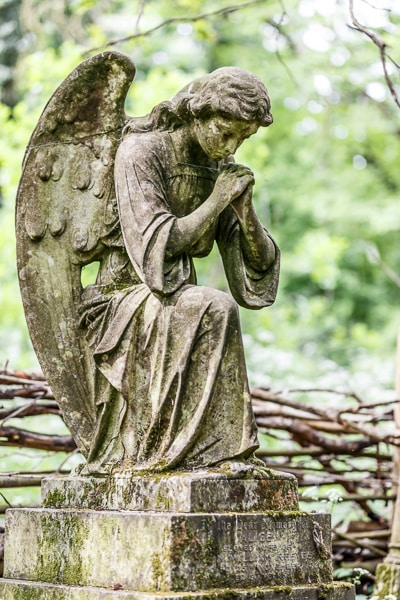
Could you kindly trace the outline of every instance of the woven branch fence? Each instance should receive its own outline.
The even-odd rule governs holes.
[[[361,572],[365,587],[373,581],[375,568],[386,556],[391,524],[392,508],[397,489],[393,482],[399,478],[394,472],[393,459],[396,446],[400,445],[400,441],[396,434],[393,411],[397,400],[379,400],[371,404],[364,402],[356,394],[318,389],[287,390],[283,392],[254,388],[252,392],[253,408],[261,435],[261,446],[258,455],[273,469],[294,473],[298,479],[302,508],[306,510],[322,510],[332,512],[333,524],[332,535],[334,565],[339,578],[356,569],[367,569],[368,573]],[[60,410],[43,375],[7,370],[0,370],[0,446],[52,453],[72,453],[77,451],[72,436],[45,431],[43,415],[55,415],[62,419]],[[12,504],[7,497],[9,489],[39,486],[43,477],[52,473],[69,473],[64,467],[67,463],[63,457],[55,471],[7,471],[6,460],[0,475],[0,515]],[[24,427],[24,419],[30,426]]]

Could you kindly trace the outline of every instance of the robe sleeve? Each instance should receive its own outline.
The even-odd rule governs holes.
[[[245,257],[241,245],[240,226],[236,215],[232,207],[228,206],[220,215],[217,237],[217,241],[231,293],[239,305],[249,309],[259,309],[271,305],[275,300],[279,281],[280,259],[280,250],[266,231],[275,247],[275,259],[266,270],[260,271],[255,270],[248,262]]]
[[[138,276],[155,294],[168,295],[173,293],[190,280],[192,268],[190,258],[186,255],[166,259],[166,250],[171,229],[176,218],[169,208],[165,182],[165,168],[171,158],[165,139],[154,134],[131,134],[120,144],[115,161],[115,185],[122,233],[126,250]]]

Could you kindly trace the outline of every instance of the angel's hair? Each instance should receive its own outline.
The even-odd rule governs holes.
[[[178,92],[171,100],[160,103],[147,116],[131,119],[126,126],[123,135],[134,132],[165,131],[172,131],[196,119],[204,119],[214,116],[222,116],[226,118],[255,123],[265,127],[269,126],[273,120],[270,111],[270,101],[267,90],[259,78],[248,72],[236,67],[223,67],[193,81]]]

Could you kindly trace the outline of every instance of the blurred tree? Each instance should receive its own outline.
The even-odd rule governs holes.
[[[22,0],[3,0],[0,6],[0,37],[1,41],[0,48],[0,83],[1,95],[0,93],[1,102],[9,106],[13,106],[16,101],[14,90],[14,80],[13,71],[16,65],[22,38],[19,17],[20,9]]]

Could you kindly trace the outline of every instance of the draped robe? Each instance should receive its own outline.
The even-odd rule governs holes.
[[[209,226],[205,234],[186,252],[176,255],[171,250],[171,230],[175,220],[192,212],[211,195],[219,168],[192,164],[189,149],[176,146],[170,132],[128,133],[118,149],[115,166],[115,181],[124,251],[112,251],[106,278],[84,290],[82,306],[82,322],[97,366],[96,393],[99,414],[92,445],[85,470],[89,473],[109,472],[115,466],[132,471],[204,468],[228,459],[249,457],[258,446],[256,429],[248,386],[237,305],[255,309],[270,305],[275,299],[279,270],[279,251],[276,247],[275,258],[265,271],[257,271],[246,259],[242,251],[240,226],[234,210],[229,206]],[[215,241],[217,242],[232,295],[213,289],[196,285],[196,276],[192,258],[209,255]]]

